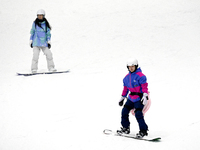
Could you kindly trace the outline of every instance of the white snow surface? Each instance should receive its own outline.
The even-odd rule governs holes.
[[[200,0],[194,0],[76,0],[36,0],[32,1],[26,0],[0,0],[0,102],[0,150],[107,150],[130,150],[134,149],[147,150],[200,150],[200,127],[199,92],[200,74]],[[143,73],[147,76],[152,103],[151,107],[144,117],[149,127],[149,137],[162,137],[161,142],[155,143],[113,136],[108,136],[103,134],[104,129],[116,130],[120,128],[121,112],[122,107],[117,106],[123,87],[122,80],[127,73],[126,60],[131,57],[137,58]],[[37,10],[43,8],[46,12],[46,16],[52,27],[52,49],[55,65],[58,70],[71,69],[70,73],[62,74],[30,76],[31,77],[16,76],[16,72],[30,72],[30,68],[32,56],[32,50],[29,46],[30,29],[35,18]],[[47,71],[45,56],[41,52],[39,62],[39,71]],[[134,135],[139,129],[134,116],[130,115],[131,125],[131,131]]]

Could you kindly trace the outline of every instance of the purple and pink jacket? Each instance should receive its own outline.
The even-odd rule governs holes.
[[[143,74],[141,69],[139,67],[135,72],[131,73],[130,71],[129,74],[127,74],[123,80],[124,86],[123,93],[122,91],[122,96],[125,97],[128,95],[129,91],[132,92],[144,93],[148,93],[148,85],[146,76]],[[132,101],[133,102],[135,102],[140,101],[140,97],[137,95],[130,95],[129,93],[128,99]]]

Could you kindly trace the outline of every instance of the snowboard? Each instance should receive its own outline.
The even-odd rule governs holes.
[[[65,70],[67,71],[63,71],[49,72],[44,72],[30,73],[17,73],[18,76],[31,76],[36,75],[49,74],[54,74],[67,73],[71,71],[69,70]]]
[[[132,134],[120,134],[111,130],[107,129],[106,128],[103,132],[104,134],[109,135],[119,136],[128,138],[132,138],[133,139],[146,141],[153,142],[158,142],[162,139],[159,137],[152,138],[148,137],[138,138],[134,135]]]

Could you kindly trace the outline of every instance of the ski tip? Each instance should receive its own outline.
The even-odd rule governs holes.
[[[104,132],[103,133],[108,135],[112,134],[112,130],[106,129],[102,131]]]
[[[161,138],[162,137],[158,137],[158,138],[151,139],[150,141],[155,142],[160,142]]]

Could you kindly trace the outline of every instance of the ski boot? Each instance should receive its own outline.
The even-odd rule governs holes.
[[[32,71],[33,74],[37,73],[37,71],[38,70],[34,69]]]
[[[117,133],[120,134],[129,134],[130,132],[130,127],[127,128],[121,127],[121,130],[117,130]]]
[[[50,67],[49,72],[55,72],[58,71],[54,68],[51,68]]]
[[[136,134],[136,138],[143,138],[144,136],[148,136],[148,135],[147,131],[143,130],[144,131],[138,131],[140,132]]]

